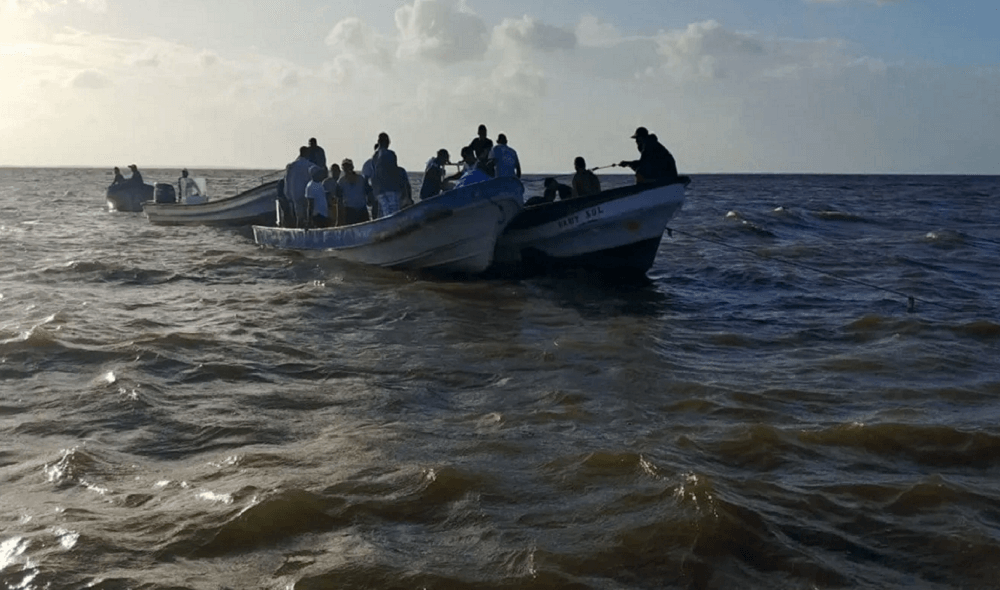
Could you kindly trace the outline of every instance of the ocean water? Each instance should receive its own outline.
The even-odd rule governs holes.
[[[998,588],[1000,579],[1000,179],[988,177],[694,175],[686,206],[672,222],[647,281],[623,284],[580,273],[520,280],[444,280],[256,247],[245,230],[153,227],[139,214],[108,213],[103,200],[108,170],[0,169],[0,587],[14,589],[233,589],[406,588],[421,589]],[[266,171],[200,170],[216,197],[254,186]],[[173,181],[178,170],[147,170],[147,181]]]

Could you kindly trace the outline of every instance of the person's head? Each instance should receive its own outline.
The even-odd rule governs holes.
[[[470,163],[475,161],[475,155],[473,150],[470,146],[466,146],[462,148],[460,153],[463,160]]]
[[[323,167],[313,165],[309,169],[309,173],[312,180],[318,182],[322,181],[326,176],[326,169]]]
[[[352,175],[354,172],[354,165],[352,160],[346,157],[341,164],[343,170],[345,174]]]
[[[442,148],[437,151],[436,159],[440,164],[444,164],[450,161],[450,155],[447,150]]]
[[[303,158],[307,158],[309,154],[309,150],[310,151],[308,146],[301,146],[299,149],[299,156]]]
[[[127,167],[134,172],[135,171],[137,171],[137,166],[134,164],[130,165]]]
[[[636,141],[637,145],[642,145],[646,141],[649,136],[648,130],[644,127],[638,127],[632,137]]]
[[[337,163],[333,163],[330,167],[330,177],[338,180],[341,175],[341,168]]]
[[[484,139],[487,135],[487,128],[484,124],[480,124],[478,128],[478,136]]]
[[[501,133],[497,137],[497,143],[499,144],[506,145],[508,141],[506,135]]]
[[[183,178],[187,178],[189,175],[189,173],[187,169],[182,169],[181,175]]]
[[[546,188],[550,188],[554,187],[557,183],[554,177],[548,177],[544,179],[544,185]]]
[[[377,148],[387,148],[390,144],[390,139],[387,133],[382,132],[378,135]]]
[[[311,147],[315,147],[317,146],[317,142],[316,138],[310,138],[308,141],[308,146]]]
[[[114,167],[114,171],[116,174],[120,174],[120,170],[119,167]]]
[[[586,163],[584,157],[576,157],[574,161],[574,166],[577,171],[586,169]]]

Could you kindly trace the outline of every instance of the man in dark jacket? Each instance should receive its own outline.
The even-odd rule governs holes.
[[[637,183],[650,182],[658,182],[676,179],[678,175],[676,164],[672,154],[658,140],[655,134],[650,134],[645,127],[638,127],[633,137],[636,141],[637,147],[641,154],[639,160],[619,162],[619,166],[632,168],[635,172]]]

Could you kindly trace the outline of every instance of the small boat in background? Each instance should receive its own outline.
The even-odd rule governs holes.
[[[592,195],[526,207],[521,215],[510,224],[498,240],[495,270],[499,274],[543,271],[561,267],[577,267],[624,274],[643,274],[652,266],[667,223],[682,207],[689,177],[681,177],[670,183],[647,183],[613,189]]]
[[[517,178],[498,178],[457,188],[425,200],[385,217],[362,223],[334,228],[304,229],[253,226],[254,238],[257,244],[269,247],[321,252],[341,259],[388,268],[463,274],[475,274],[484,271],[492,263],[498,236],[522,210],[524,187]]]
[[[272,180],[234,196],[223,198],[196,202],[189,196],[186,203],[166,202],[145,202],[143,209],[150,222],[159,225],[196,225],[227,226],[276,225],[275,201],[279,198],[278,180]]]
[[[127,212],[142,212],[144,203],[152,200],[154,195],[154,186],[140,181],[125,180],[111,185],[106,189],[106,200],[110,211]]]

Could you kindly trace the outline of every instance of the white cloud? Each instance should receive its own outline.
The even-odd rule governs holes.
[[[252,166],[281,168],[308,137],[317,136],[331,159],[365,159],[379,130],[390,132],[402,165],[415,170],[441,146],[455,153],[471,139],[479,122],[508,135],[528,171],[568,171],[578,154],[596,167],[633,156],[632,130],[643,124],[659,135],[685,172],[746,171],[863,172],[999,172],[1000,74],[995,68],[977,70],[885,63],[852,44],[834,39],[786,39],[731,29],[716,21],[704,21],[650,35],[637,35],[585,16],[571,33],[530,17],[503,20],[490,29],[460,1],[412,0],[397,12],[397,35],[384,34],[358,18],[334,22],[328,35],[315,40],[312,56],[328,54],[324,63],[279,58],[262,51],[230,52],[158,39],[100,35],[74,30],[0,43],[0,130],[7,141],[0,143],[0,165],[114,164]],[[47,140],[56,131],[64,141]]]
[[[581,17],[576,29],[576,38],[581,45],[588,46],[595,46],[599,47],[612,45],[621,41],[623,37],[618,29],[612,24],[600,21],[597,17],[588,14]]]
[[[325,44],[341,55],[349,55],[362,63],[376,66],[384,70],[391,68],[393,60],[393,49],[388,40],[374,29],[359,19],[352,17],[341,20],[337,23],[326,37]]]
[[[540,22],[528,15],[520,19],[506,19],[494,29],[494,41],[498,46],[511,48],[517,50],[523,49],[545,51],[568,50],[574,49],[577,44],[576,32],[567,30]]]
[[[38,13],[49,13],[69,7],[77,6],[98,13],[105,13],[107,10],[107,0],[6,0],[7,8],[13,12],[30,15]]]
[[[94,70],[86,70],[74,75],[70,81],[70,86],[75,88],[96,89],[101,89],[111,87],[112,83],[110,79],[101,73]]]
[[[399,56],[406,58],[419,58],[442,64],[450,64],[479,59],[485,54],[489,42],[488,29],[484,21],[469,9],[464,0],[414,0],[413,5],[404,5],[395,12],[395,22],[400,35]]]

